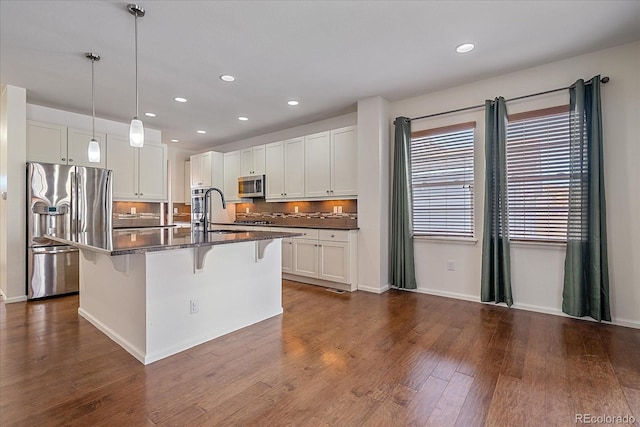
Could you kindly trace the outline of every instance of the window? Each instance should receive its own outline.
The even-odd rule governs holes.
[[[414,231],[416,235],[463,237],[473,238],[474,232],[473,220],[474,136],[475,122],[462,124],[412,133],[411,155],[413,204],[413,217]]]
[[[507,182],[509,214],[509,232],[512,240],[566,241],[569,188],[569,158],[570,154],[569,133],[569,110],[567,105],[510,116],[507,134]]]

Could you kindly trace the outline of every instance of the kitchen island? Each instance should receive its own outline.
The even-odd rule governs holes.
[[[281,239],[296,235],[291,233],[223,230],[205,233],[183,229],[158,228],[154,229],[132,229],[49,237],[53,240],[78,247],[82,254],[80,258],[80,301],[79,314],[90,322],[145,365],[223,335],[282,313],[281,270]]]

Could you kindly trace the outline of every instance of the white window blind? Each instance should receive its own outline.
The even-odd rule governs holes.
[[[509,232],[512,240],[566,241],[569,188],[569,123],[568,105],[510,116],[507,134],[507,167]]]
[[[412,133],[411,154],[414,234],[419,235],[462,237],[473,237],[474,233],[473,219],[474,143],[475,122]]]

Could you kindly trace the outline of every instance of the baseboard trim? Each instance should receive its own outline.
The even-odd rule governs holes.
[[[85,310],[81,308],[78,308],[78,314],[85,319],[119,345],[135,358],[143,364],[148,364],[145,361],[145,353],[108,327],[98,320]]]
[[[351,284],[347,284],[335,282],[303,276],[295,275],[288,273],[282,273],[282,278],[284,279],[312,285],[342,290],[349,292],[355,291],[355,286]]]
[[[490,305],[497,305],[507,307],[506,304],[502,303],[497,304],[490,302],[482,302],[478,296],[443,291],[425,288],[419,288],[414,290],[407,290],[414,292],[462,300]],[[558,309],[528,304],[514,303],[511,308],[521,310],[547,314],[574,319],[593,322],[599,323],[595,320],[588,317],[583,317],[581,318],[570,316]],[[640,329],[640,321],[636,321],[627,319],[612,318],[612,322],[603,322],[601,323],[631,328]]]
[[[27,297],[28,296],[24,295],[13,297],[7,297],[5,293],[0,289],[0,299],[6,303],[4,304],[9,304],[14,303],[23,302],[27,301]]]
[[[391,289],[390,285],[388,284],[380,288],[376,288],[359,285],[357,289],[360,291],[370,292],[372,293],[381,294]]]

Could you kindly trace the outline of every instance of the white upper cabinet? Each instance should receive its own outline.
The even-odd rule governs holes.
[[[358,170],[357,165],[357,132],[355,126],[351,126],[331,131],[331,196],[357,196],[358,192],[357,174]]]
[[[113,200],[136,201],[142,200],[163,202],[167,200],[167,146],[163,144],[158,145],[146,144],[141,148],[134,148],[130,146],[128,137],[108,134],[107,139],[107,168],[113,169]]]
[[[284,198],[284,193],[285,189],[284,185],[285,181],[284,166],[284,141],[271,143],[266,145],[266,192],[265,197],[267,200],[274,199],[280,199]]]
[[[238,194],[238,179],[241,175],[241,152],[239,151],[224,153],[224,190],[225,199],[230,202],[236,202],[240,201]]]
[[[304,138],[301,137],[279,142],[271,143],[266,145],[266,192],[265,199],[272,200],[299,199],[304,197]]]
[[[304,197],[304,138],[300,137],[284,141],[284,154],[285,178],[284,185],[285,189],[284,194],[287,199]]]
[[[241,160],[241,176],[257,175],[261,175],[265,174],[265,155],[266,149],[265,145],[261,145],[242,150],[240,151]]]
[[[323,132],[321,133],[305,136],[304,140],[305,150],[305,168],[304,172],[305,182],[305,197],[327,197],[331,196],[331,153],[330,132]]]
[[[88,144],[92,136],[92,132],[88,130],[81,130],[58,125],[31,121],[27,121],[27,160],[33,162],[39,162],[104,168],[106,164],[105,134],[96,133],[96,139],[100,145],[101,155],[100,162],[92,163],[88,161]]]
[[[163,144],[161,145],[154,145],[146,144],[138,150],[138,181],[139,179],[138,195],[140,200],[159,201],[167,200],[167,146]]]
[[[225,184],[224,157],[222,153],[212,151],[202,153],[190,156],[190,175],[191,189],[200,188],[209,188],[214,187],[222,190]]]

